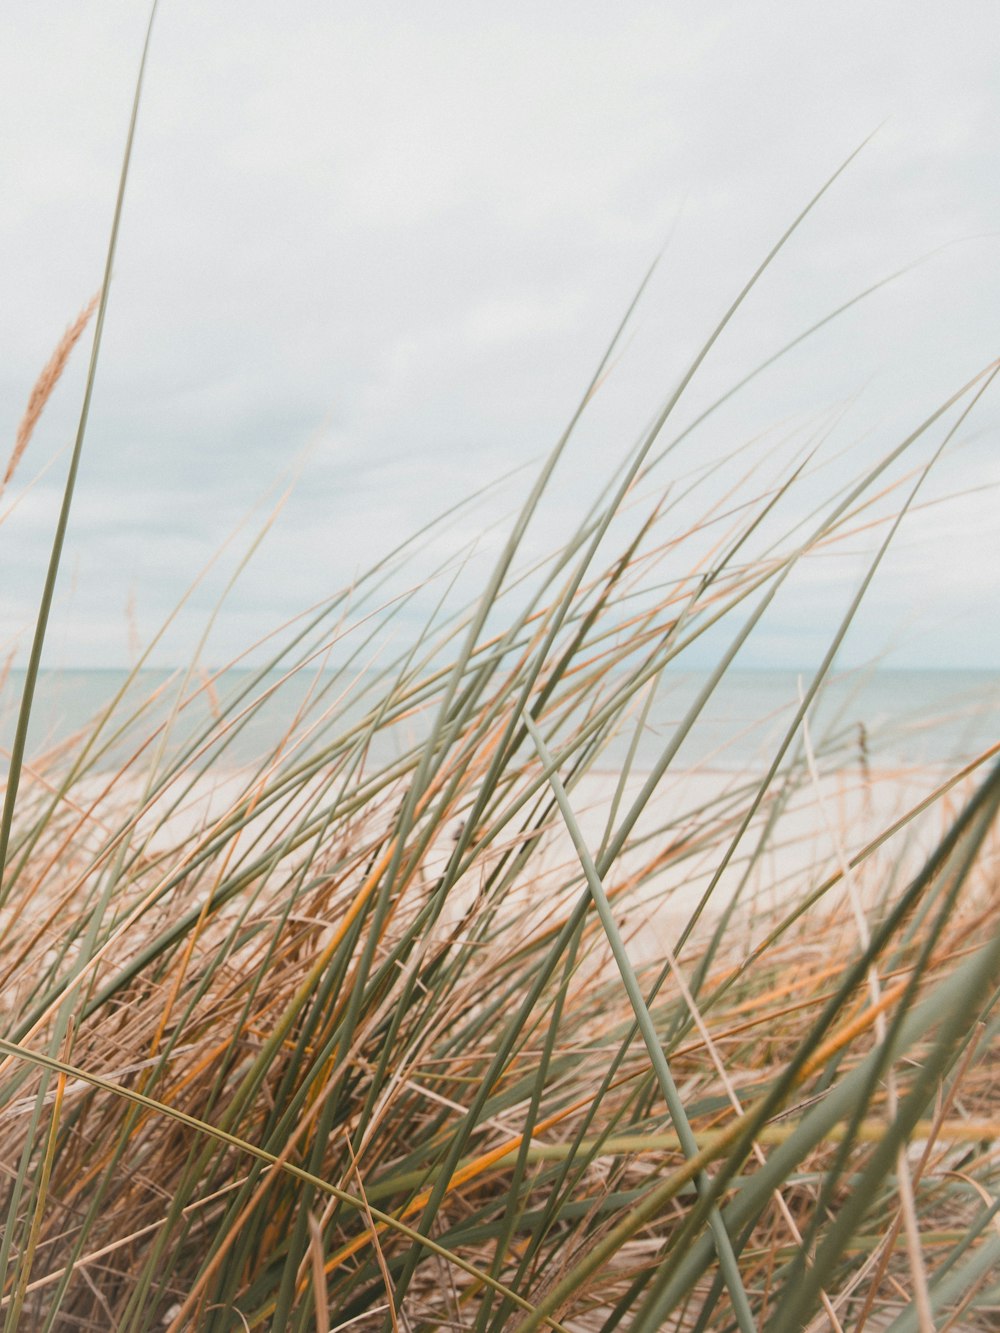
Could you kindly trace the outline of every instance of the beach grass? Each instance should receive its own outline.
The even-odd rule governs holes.
[[[850,718],[809,725],[855,615],[926,475],[997,372],[993,362],[849,481],[823,472],[811,437],[759,459],[675,470],[674,410],[732,317],[839,170],[774,246],[574,530],[541,560],[525,541],[627,328],[634,302],[470,599],[449,595],[461,549],[409,587],[406,574],[456,517],[447,513],[259,645],[240,683],[193,660],[147,699],[140,668],[87,728],[52,750],[28,754],[28,724],[86,423],[85,405],[42,602],[5,792],[0,903],[0,1312],[4,1329],[228,1330],[731,1330],[995,1328],[1000,1308],[1000,1112],[996,1091],[1000,925],[995,826],[1000,783],[993,747],[928,780],[908,804],[878,804],[894,775],[870,772]],[[758,768],[714,777],[687,769],[682,751],[714,693],[794,571],[862,535],[874,539],[865,573],[846,591],[827,646]],[[706,642],[721,645],[651,765],[637,762],[655,696]],[[248,763],[236,744],[280,692],[298,690],[289,725]],[[125,179],[124,170],[86,393],[93,384]]]

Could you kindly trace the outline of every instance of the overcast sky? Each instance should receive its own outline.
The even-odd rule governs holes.
[[[719,343],[679,410],[679,425],[781,343],[868,284],[939,246],[945,249],[852,312],[758,384],[677,462],[686,469],[763,431],[831,419],[849,402],[830,449],[852,448],[846,468],[890,446],[1000,352],[1000,25],[994,0],[951,8],[925,3],[567,3],[289,4],[162,0],[155,28],[94,402],[46,663],[115,665],[128,661],[127,602],[147,637],[243,516],[302,464],[297,488],[222,619],[210,654],[216,662],[339,585],[439,508],[551,447],[650,259],[670,240],[624,356],[561,477],[550,523],[587,505],[755,265],[825,178],[878,125],[878,133],[795,237]],[[33,383],[64,328],[99,285],[148,5],[132,0],[8,0],[0,45],[0,253],[4,314],[0,333],[2,463]],[[928,498],[973,492],[914,517],[882,572],[847,654],[855,662],[891,647],[899,664],[1000,666],[999,389],[986,397],[929,483]],[[26,646],[80,400],[86,344],[59,387],[0,510],[0,653]],[[755,640],[747,664],[801,665],[816,657],[861,568],[850,560],[815,567]],[[163,648],[160,661],[182,659],[218,587],[209,582]],[[531,480],[526,469],[497,496],[499,510],[512,508]]]

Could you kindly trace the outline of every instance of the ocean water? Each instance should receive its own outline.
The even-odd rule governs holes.
[[[1000,671],[882,670],[846,673],[830,679],[810,713],[810,730],[817,750],[838,737],[840,763],[868,762],[874,767],[957,763],[973,757],[1000,740]],[[741,771],[767,764],[792,721],[802,685],[808,687],[809,675],[786,669],[732,670],[718,687],[677,756],[677,765]],[[269,751],[291,727],[310,693],[326,690],[320,709],[342,695],[348,683],[332,674],[296,677],[268,695],[262,706],[247,708],[277,683],[277,676],[258,680],[251,670],[229,670],[178,713],[171,728],[171,747],[188,745],[219,710],[242,719],[224,748],[213,752],[212,763],[233,768]],[[77,753],[93,721],[125,684],[126,672],[114,670],[43,670],[37,685],[28,745],[29,757],[60,750],[68,758]],[[140,714],[124,734],[116,735],[117,721],[103,732],[98,768],[116,767],[133,754],[174,709],[181,675],[162,670],[140,671],[128,690],[115,719]],[[704,684],[705,675],[689,670],[665,674],[637,750],[637,767],[652,766]],[[399,752],[424,735],[428,717],[416,714],[378,736],[371,758],[377,761]],[[5,766],[24,680],[23,672],[11,671],[0,689],[0,742]],[[314,738],[320,744],[363,716],[377,695],[363,695],[364,680],[354,684],[363,697],[340,704],[339,720]],[[600,766],[613,768],[622,760],[632,736],[632,722],[609,745]]]

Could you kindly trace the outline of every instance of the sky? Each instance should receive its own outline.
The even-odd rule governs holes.
[[[92,409],[45,660],[49,666],[125,665],[242,522],[245,535],[294,479],[293,492],[215,624],[209,655],[218,663],[343,584],[440,509],[513,470],[491,499],[493,516],[512,514],[573,408],[648,264],[664,251],[621,357],[571,450],[527,553],[544,550],[592,500],[755,267],[816,190],[869,134],[873,137],[788,244],[719,341],[676,411],[678,428],[770,352],[863,288],[924,255],[926,260],[811,340],[693,437],[677,460],[678,475],[765,434],[830,428],[828,479],[887,450],[1000,353],[1000,29],[992,0],[949,11],[931,4],[664,3],[332,4],[163,0],[156,19]],[[148,6],[135,0],[10,0],[0,50],[0,267],[5,314],[0,329],[0,463],[11,446],[33,382],[65,327],[99,287]],[[1000,665],[997,387],[986,394],[926,482],[927,507],[907,519],[845,649],[846,659],[931,667]],[[52,399],[0,508],[0,658],[24,659],[82,395],[86,338]],[[872,541],[806,568],[748,648],[743,664],[797,666],[816,660],[853,591]],[[224,559],[183,608],[155,660],[183,661],[202,630],[229,568]],[[479,537],[473,581],[493,542],[480,508],[439,539],[435,559]]]

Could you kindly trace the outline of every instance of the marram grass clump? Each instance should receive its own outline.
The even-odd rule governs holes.
[[[992,749],[929,781],[909,803],[886,810],[850,719],[812,727],[816,704],[870,580],[932,465],[997,369],[991,366],[803,519],[798,489],[820,469],[809,438],[721,483],[714,465],[682,475],[669,431],[675,404],[780,241],[577,528],[546,561],[526,561],[523,540],[578,419],[606,373],[614,342],[473,599],[458,609],[442,596],[418,633],[389,635],[401,614],[425,603],[397,577],[438,531],[434,524],[264,646],[259,670],[204,676],[197,661],[147,701],[140,673],[86,729],[53,751],[27,756],[27,724],[85,423],[85,410],[38,623],[4,803],[0,952],[0,1262],[4,1329],[225,1330],[731,1330],[995,1328],[1000,1308],[996,1067],[1000,934],[994,826],[1000,786]],[[761,768],[704,784],[681,750],[742,647],[800,563],[875,534],[870,562]],[[637,762],[656,696],[705,641],[721,646],[681,717],[659,734],[653,762]],[[286,726],[247,763],[238,744],[275,695],[297,690]],[[104,281],[87,401],[108,296]]]
[[[332,599],[277,654],[186,730],[179,724],[213,683],[190,672],[158,714],[128,692],[84,733],[24,771],[4,883],[0,1092],[4,1175],[4,1312],[8,1328],[682,1328],[919,1327],[918,1293],[937,1319],[985,1329],[995,1317],[997,1118],[993,1081],[1000,938],[991,824],[1000,788],[983,755],[895,814],[891,828],[843,826],[831,796],[838,784],[872,792],[848,725],[814,737],[803,725],[822,679],[808,682],[769,772],[732,775],[707,789],[672,758],[727,665],[728,650],[648,772],[629,767],[652,694],[709,626],[729,623],[736,648],[791,564],[867,524],[863,478],[850,502],[835,501],[810,536],[748,558],[755,525],[789,493],[783,481],[747,498],[715,529],[711,557],[682,575],[685,547],[662,495],[591,550],[601,510],[527,583],[509,575],[481,602],[438,620],[392,664],[361,670],[393,608],[366,620],[364,585]],[[311,672],[287,730],[255,764],[225,765],[227,749],[274,692]],[[768,887],[768,867],[784,864],[786,883]],[[690,542],[714,523],[711,503]]]

